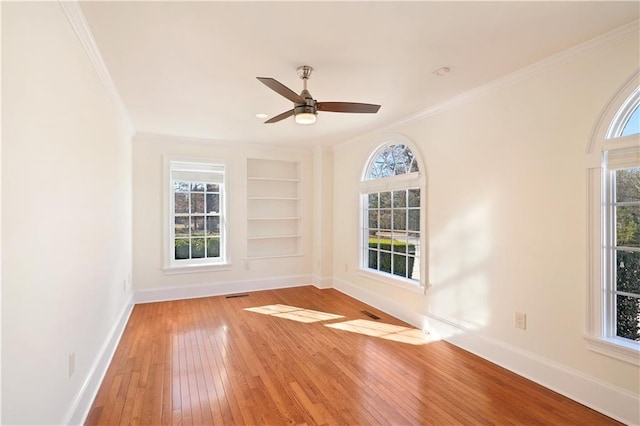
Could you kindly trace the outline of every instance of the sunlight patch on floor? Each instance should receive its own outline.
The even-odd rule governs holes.
[[[337,323],[325,324],[326,327],[352,332],[374,337],[378,337],[389,340],[416,345],[421,345],[429,342],[433,340],[421,330],[407,327],[388,324],[367,320],[359,319]]]
[[[243,309],[248,311],[292,320],[305,323],[310,323],[319,321],[334,320],[332,319],[344,318],[344,316],[333,314],[297,307],[279,304],[256,307]]]

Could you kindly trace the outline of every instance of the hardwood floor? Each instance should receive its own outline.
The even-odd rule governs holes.
[[[223,424],[270,425],[293,424],[391,424],[396,425],[443,424],[559,424],[592,425],[618,424],[611,419],[443,341],[430,341],[401,321],[333,290],[301,287],[250,293],[243,297],[214,297],[139,305],[135,306],[116,353],[87,418],[87,425],[145,424],[150,425],[175,424],[200,425]],[[380,318],[375,321],[362,310]]]

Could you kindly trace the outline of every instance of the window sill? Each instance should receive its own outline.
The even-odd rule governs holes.
[[[383,273],[374,272],[370,270],[364,269],[359,269],[359,274],[362,276],[399,288],[408,291],[419,294],[424,294],[424,290],[418,282],[400,278],[395,278]]]
[[[624,339],[616,338],[601,338],[585,335],[584,337],[587,343],[588,349],[625,362],[638,366],[640,366],[640,342],[635,342]]]
[[[172,275],[192,273],[200,273],[211,272],[224,271],[231,270],[232,263],[226,263],[224,264],[217,264],[197,265],[179,266],[175,266],[163,267],[162,270],[165,275]]]

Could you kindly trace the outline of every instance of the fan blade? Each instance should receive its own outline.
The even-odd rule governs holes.
[[[380,105],[360,103],[344,102],[317,102],[317,110],[322,111],[334,112],[349,113],[377,113],[377,112],[381,106]]]
[[[278,122],[293,115],[294,113],[294,109],[290,109],[292,110],[287,111],[276,116],[266,121],[265,120],[265,124],[269,124],[273,123]]]
[[[277,93],[295,103],[305,104],[305,100],[300,96],[284,85],[276,80],[272,78],[256,77],[258,80]]]

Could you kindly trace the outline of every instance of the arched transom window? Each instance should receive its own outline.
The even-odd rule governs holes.
[[[413,152],[410,148],[403,144],[389,144],[378,150],[378,151],[368,167],[366,179],[369,180],[383,178],[410,173],[415,173],[419,172],[419,167],[417,161]]]
[[[424,263],[424,179],[421,173],[421,167],[415,151],[404,138],[396,137],[393,142],[385,143],[373,152],[365,168],[361,185],[362,219],[361,269],[375,274],[384,280],[393,279],[392,283],[402,282],[415,286],[424,285]]]

